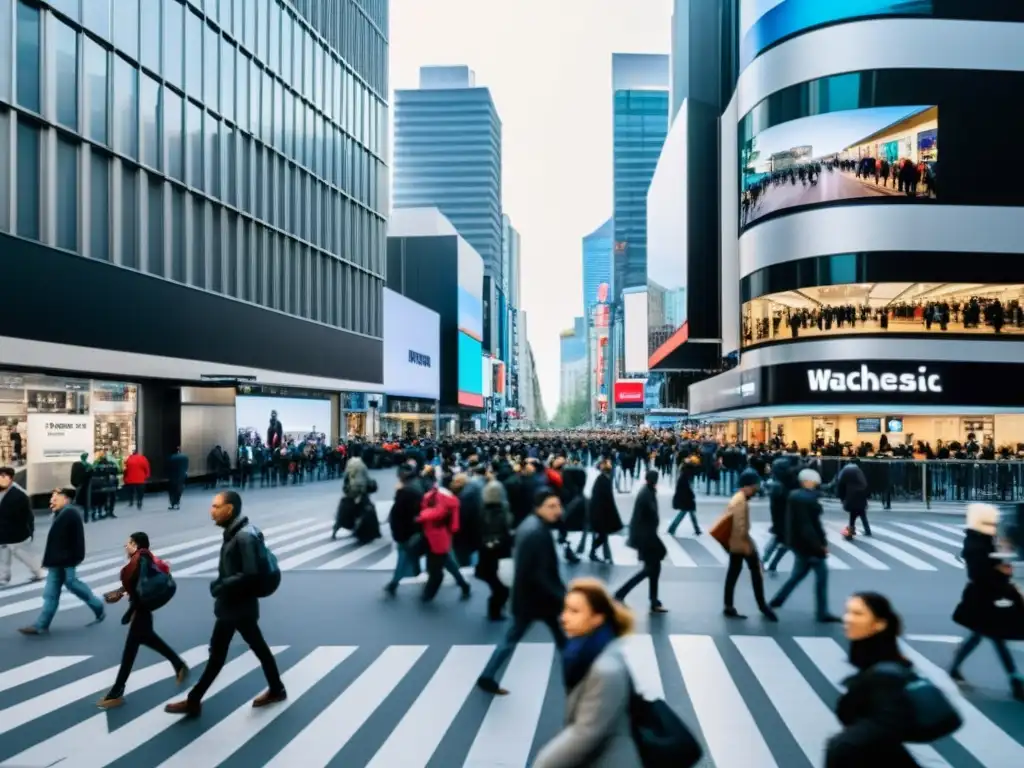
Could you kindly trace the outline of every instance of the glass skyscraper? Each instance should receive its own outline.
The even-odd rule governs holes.
[[[420,76],[420,89],[396,90],[394,108],[394,174],[393,201],[395,207],[436,207],[451,221],[461,236],[475,248],[484,260],[485,274],[499,290],[504,282],[502,263],[501,139],[501,124],[489,89],[476,86],[474,73],[467,67],[423,67]]]
[[[647,285],[647,193],[667,134],[669,114],[669,59],[667,55],[643,54],[613,54],[613,189],[614,250],[613,263],[613,299],[618,300],[624,288]]]
[[[610,218],[596,230],[583,237],[582,242],[583,304],[584,317],[588,322],[592,319],[593,307],[597,303],[599,287],[603,284],[610,284],[612,276],[612,262],[614,238],[614,221]]]
[[[388,173],[383,159],[387,124],[388,0],[337,0],[333,2],[257,0],[0,0],[0,57],[17,65],[0,67],[0,231],[191,288],[372,337],[380,337]]]

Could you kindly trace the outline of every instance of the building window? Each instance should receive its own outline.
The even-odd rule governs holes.
[[[161,63],[162,44],[161,21],[161,5],[155,0],[148,0],[145,13],[141,15],[140,41],[141,53],[141,63],[155,73],[160,74],[162,70]]]
[[[192,197],[192,239],[190,253],[191,267],[191,281],[194,286],[201,288],[206,288],[206,250],[204,238],[204,227],[205,205],[200,197]]]
[[[56,117],[59,124],[74,130],[78,130],[78,35],[76,31],[62,22],[55,16],[51,16],[51,28],[55,48],[56,84]]]
[[[132,269],[139,269],[138,216],[138,195],[137,170],[129,164],[122,164],[121,191],[121,264]]]
[[[204,102],[207,107],[216,111],[219,110],[218,86],[219,70],[218,66],[220,49],[219,50],[220,38],[214,29],[208,26],[203,26],[204,38],[203,66],[204,78]]]
[[[162,169],[162,156],[160,136],[160,129],[162,124],[161,111],[161,89],[159,83],[144,72],[141,76],[141,105],[140,114],[142,130],[142,148],[141,159],[143,163],[157,170]]]
[[[89,254],[92,258],[108,261],[112,260],[110,245],[110,157],[93,149],[91,154],[90,167],[90,193],[89,197],[90,211],[90,250]]]
[[[203,96],[203,63],[204,25],[202,19],[193,12],[189,11],[185,13],[185,56],[186,78],[186,91],[189,96],[201,100]]]
[[[238,297],[238,273],[237,238],[238,216],[230,211],[227,215],[226,240],[226,252],[224,256],[227,269],[225,291],[229,296]]]
[[[183,123],[183,106],[181,97],[169,88],[165,87],[163,91],[164,101],[163,105],[164,119],[163,123],[164,131],[164,139],[167,150],[167,174],[180,181],[184,181]]]
[[[220,39],[221,51],[220,61],[221,93],[221,103],[220,110],[222,115],[229,120],[234,120],[235,80],[235,50],[231,43],[224,39]]]
[[[104,39],[110,39],[111,11],[110,0],[84,0],[83,5],[83,25],[98,36]]]
[[[163,183],[158,177],[148,176],[147,204],[148,247],[147,260],[147,272],[161,277],[166,274],[164,256],[164,214]]]
[[[244,130],[249,130],[248,120],[249,116],[249,59],[238,49],[236,53],[236,86],[235,91],[237,96],[236,113],[236,121],[239,127]]]
[[[48,0],[49,4],[55,9],[59,11],[75,21],[81,21],[80,15],[79,0]]]
[[[58,247],[73,251],[78,251],[78,144],[59,137],[57,143],[56,168],[56,243]]]
[[[113,42],[118,49],[137,59],[139,48],[139,0],[117,0],[115,12],[113,18]],[[147,14],[152,13],[154,9],[150,7],[152,3],[147,3]],[[159,10],[157,9],[155,15],[159,24]]]
[[[179,0],[164,0],[163,4],[164,14],[164,32],[165,48],[164,52],[163,73],[167,81],[181,88],[183,84],[184,50],[183,38],[184,32],[184,8]]]
[[[87,102],[87,134],[89,138],[104,144],[108,143],[107,99],[108,87],[108,53],[105,49],[86,37],[85,42],[84,76]]]
[[[206,176],[206,190],[213,197],[221,197],[220,174],[220,164],[218,140],[220,121],[211,114],[205,114],[204,133],[205,166]]]
[[[171,214],[170,225],[171,247],[171,279],[182,283],[186,282],[186,251],[184,205],[184,192],[172,186],[171,191]]]
[[[229,205],[237,205],[236,194],[236,160],[235,131],[225,122],[222,127],[223,165],[223,198]]]
[[[189,165],[189,184],[196,189],[203,190],[205,186],[203,171],[203,110],[190,101],[187,105],[187,137]]]
[[[116,138],[116,148],[122,153],[133,159],[138,159],[139,146],[138,111],[138,70],[131,64],[119,56],[114,57],[114,115]]]
[[[37,240],[40,236],[40,130],[36,125],[20,120],[17,125],[17,152],[16,156],[17,170],[17,235]]]
[[[280,72],[279,65],[280,42],[281,28],[281,9],[276,0],[269,0],[268,4],[270,13],[269,22],[269,49],[267,58],[267,62],[270,69],[275,72]]]
[[[18,104],[27,109],[41,113],[41,14],[38,8],[19,0],[17,7],[16,36],[16,64],[17,68],[16,95]]]
[[[210,235],[211,233],[209,259],[211,267],[211,279],[209,288],[214,291],[220,293],[224,292],[223,279],[222,244],[223,233],[221,229],[222,209],[215,205],[212,211]]]

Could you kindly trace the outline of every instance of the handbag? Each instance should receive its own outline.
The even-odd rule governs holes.
[[[901,665],[893,662],[883,662],[875,665],[875,669],[886,674],[903,677],[906,681],[903,691],[910,716],[902,723],[903,731],[903,741],[911,743],[929,743],[952,734],[960,728],[963,722],[960,715],[943,692],[929,680],[922,678]]]
[[[703,758],[703,749],[688,727],[663,699],[649,700],[640,695],[633,686],[630,694],[629,715],[633,739],[639,753],[644,768],[692,768]]]
[[[732,534],[733,526],[732,512],[726,511],[716,521],[708,531],[709,535],[725,549],[729,551],[729,542]]]

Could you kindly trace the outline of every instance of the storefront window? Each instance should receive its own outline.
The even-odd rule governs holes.
[[[346,434],[349,439],[366,435],[366,423],[367,421],[365,412],[346,412]]]
[[[0,373],[0,465],[13,467],[16,472],[15,480],[31,494],[43,493],[55,487],[69,485],[72,466],[84,453],[91,462],[102,452],[119,464],[137,447],[137,385],[27,374]]]

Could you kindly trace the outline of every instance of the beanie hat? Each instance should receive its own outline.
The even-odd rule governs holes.
[[[740,487],[747,487],[759,485],[762,480],[756,471],[748,468],[741,473],[739,477],[739,483]]]
[[[821,478],[819,474],[815,469],[805,468],[798,473],[798,482],[802,485],[808,483],[810,483],[816,486],[821,485]]]

